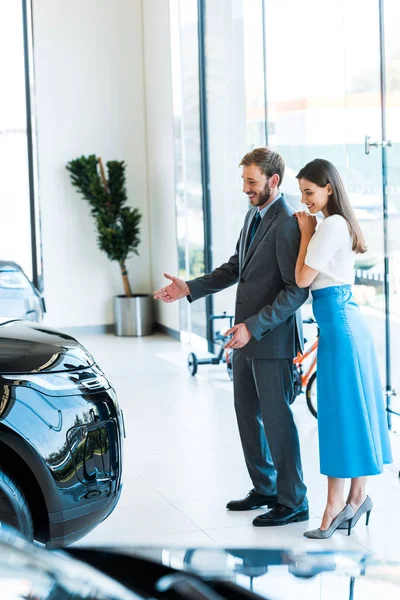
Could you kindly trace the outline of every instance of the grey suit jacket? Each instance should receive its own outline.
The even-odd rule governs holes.
[[[300,233],[297,222],[293,215],[295,211],[282,197],[273,204],[264,217],[246,254],[246,242],[257,208],[250,208],[245,218],[244,224],[234,253],[228,261],[208,274],[187,282],[189,286],[191,294],[188,298],[190,302],[219,291],[238,283],[235,312],[235,323],[245,323],[253,336],[250,341],[241,351],[245,356],[255,358],[294,358],[299,350],[303,349],[302,319],[299,309],[308,297],[309,292],[308,288],[298,288],[295,281],[295,269],[300,243]]]

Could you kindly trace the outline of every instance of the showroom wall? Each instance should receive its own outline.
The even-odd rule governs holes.
[[[94,0],[59,2],[52,0],[33,0],[34,45],[39,171],[45,295],[48,311],[45,323],[62,328],[91,327],[93,331],[100,330],[99,326],[112,323],[112,296],[123,292],[118,264],[109,262],[105,254],[97,248],[94,224],[87,204],[72,188],[65,166],[70,159],[93,153],[101,156],[104,161],[116,159],[127,162],[127,184],[129,204],[138,207],[143,215],[139,256],[129,260],[130,279],[134,292],[143,293],[152,291],[150,228],[148,194],[153,185],[148,180],[146,149],[146,114],[143,65],[142,0]],[[155,197],[152,189],[150,198]]]

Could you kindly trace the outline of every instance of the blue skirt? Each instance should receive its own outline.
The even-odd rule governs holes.
[[[382,472],[384,464],[392,462],[391,452],[384,397],[373,339],[368,327],[360,310],[353,297],[350,284],[325,288],[313,291],[313,309],[320,331],[317,360],[317,380],[318,424],[320,459],[320,469],[322,474],[337,478],[352,478],[378,474]]]

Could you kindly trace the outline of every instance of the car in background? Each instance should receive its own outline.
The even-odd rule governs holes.
[[[122,454],[124,433],[123,416],[112,386],[93,358],[81,344],[71,336],[36,323],[3,317],[0,321],[0,524],[11,525],[29,540],[38,540],[50,548],[63,547],[80,539],[111,513],[119,499],[122,483]]]
[[[17,263],[10,261],[0,260],[0,315],[8,317],[18,318],[41,323],[46,310],[44,298],[28,278],[21,267]]]

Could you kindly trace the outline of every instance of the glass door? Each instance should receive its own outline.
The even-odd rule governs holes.
[[[379,0],[350,0],[344,3],[344,34],[345,100],[344,120],[346,129],[346,164],[340,166],[340,172],[345,174],[345,183],[353,207],[366,239],[368,249],[365,254],[357,255],[355,276],[354,295],[366,318],[373,333],[379,361],[382,383],[385,389],[388,383],[387,361],[388,357],[387,346],[388,333],[386,315],[385,264],[385,227],[383,203],[383,186],[382,175],[383,171],[382,152],[376,145],[382,138],[381,65],[380,53]]]
[[[386,249],[388,298],[387,315],[389,335],[388,344],[388,367],[389,373],[388,406],[392,412],[392,428],[400,432],[400,370],[397,365],[400,352],[400,38],[398,34],[398,24],[400,16],[400,8],[398,0],[381,0],[382,18],[382,56],[384,70],[383,121],[382,153],[384,162],[384,181],[386,197],[386,234],[387,238]]]
[[[198,7],[197,0],[175,0],[170,2],[171,51],[174,123],[176,204],[178,257],[179,263],[179,277],[185,280],[193,279],[204,274],[205,264],[204,220],[203,201],[201,134],[199,94],[199,48],[198,25]],[[201,345],[206,349],[207,325],[206,300],[202,299],[192,304],[180,301],[180,327],[182,340]]]
[[[296,174],[307,162],[317,157],[329,160],[337,167],[343,178],[351,201],[367,240],[368,253],[357,256],[354,294],[371,327],[378,353],[383,384],[386,385],[386,347],[383,189],[382,184],[382,153],[371,145],[365,153],[365,137],[371,142],[382,139],[379,9],[379,0],[339,0],[333,3],[317,0],[282,0],[275,2],[266,0],[266,65],[269,144],[283,154],[286,164],[286,170],[282,188],[289,203],[298,209],[300,200]],[[281,29],[276,27],[276,23],[284,23],[286,35],[296,52],[280,52]],[[310,306],[304,306],[303,315],[308,316]],[[327,18],[330,26],[326,28]]]

